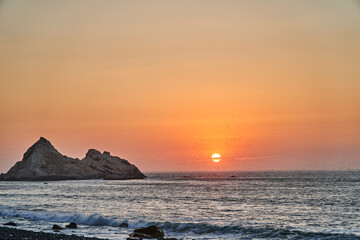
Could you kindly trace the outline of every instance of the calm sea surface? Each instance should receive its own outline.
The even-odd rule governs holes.
[[[31,230],[51,232],[52,224],[64,225],[71,221],[78,223],[78,229],[74,230],[67,229],[61,232],[68,234],[74,234],[112,239],[124,239],[136,228],[155,224],[163,228],[166,236],[181,239],[360,239],[360,171],[322,172],[302,172],[247,172],[207,173],[157,173],[147,174],[148,178],[144,180],[109,181],[101,180],[41,182],[0,182],[0,224],[10,221],[14,221],[20,224],[19,228]],[[117,227],[124,221],[129,223],[129,229]]]

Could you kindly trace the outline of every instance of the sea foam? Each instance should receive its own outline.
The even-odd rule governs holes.
[[[5,206],[0,206],[0,216],[9,217],[15,217],[24,218],[30,220],[39,220],[49,222],[74,222],[78,224],[96,226],[104,226],[119,227],[123,222],[108,218],[100,214],[94,214],[88,215],[76,213],[74,214],[58,213],[54,213],[42,211],[34,211],[16,210],[4,207]],[[126,222],[128,221],[123,221]]]
[[[311,232],[301,231],[290,228],[283,229],[270,227],[259,227],[239,225],[219,225],[204,223],[184,223],[162,222],[146,222],[141,220],[128,225],[130,228],[134,228],[152,225],[156,225],[159,226],[168,232],[189,235],[200,235],[227,236],[230,238],[236,238],[233,236],[251,236],[259,238],[273,238],[294,237],[304,239],[331,239],[335,238],[348,239],[360,239],[360,237],[354,234],[339,233],[333,232]],[[17,210],[0,205],[0,216],[14,218],[24,218],[28,220],[34,220],[50,222],[74,222],[78,224],[94,226],[102,226],[119,227],[123,222],[106,217],[100,214],[94,214],[88,215],[76,213],[77,214],[55,213],[40,211],[33,211]]]

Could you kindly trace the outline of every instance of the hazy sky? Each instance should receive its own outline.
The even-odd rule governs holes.
[[[228,1],[224,0],[208,1],[105,1],[44,1],[13,0],[0,2],[0,172],[6,172],[40,136],[47,138],[62,153],[72,157],[83,158],[90,147],[128,159],[143,171],[220,170],[350,169],[360,169],[360,3],[352,0],[276,1]],[[212,163],[209,158],[216,151],[223,156],[221,163]]]

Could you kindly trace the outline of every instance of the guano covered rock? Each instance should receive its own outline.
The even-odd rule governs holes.
[[[38,141],[29,148],[25,153],[22,160],[18,162],[5,174],[0,174],[0,180],[7,181],[34,181],[41,180],[45,181],[58,180],[74,180],[97,179],[109,179],[113,180],[134,179],[143,179],[145,176],[137,167],[126,160],[115,156],[111,156],[109,152],[102,153],[94,149],[90,149],[83,160],[68,157],[63,155],[56,150],[49,141],[42,137]]]

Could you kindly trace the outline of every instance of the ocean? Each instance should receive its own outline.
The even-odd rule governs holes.
[[[126,180],[118,181],[96,180],[40,182],[0,182],[0,224],[11,221],[18,223],[20,229],[50,232],[53,224],[64,225],[72,221],[78,223],[78,229],[65,229],[60,232],[67,234],[72,234],[111,239],[126,239],[134,229],[155,224],[164,230],[166,237],[173,237],[179,239],[346,239],[360,239],[360,171],[292,171],[290,172],[217,172],[147,173],[148,178],[141,180]],[[127,222],[130,228],[119,228],[121,222]]]

